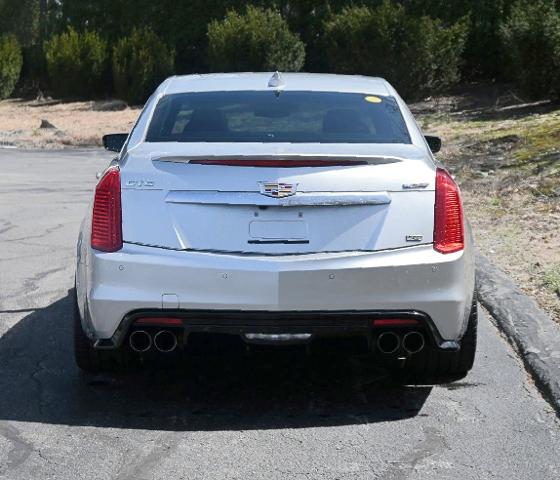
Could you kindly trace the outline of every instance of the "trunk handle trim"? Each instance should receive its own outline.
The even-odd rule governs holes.
[[[387,205],[391,203],[391,195],[387,192],[377,192],[373,193],[363,192],[299,192],[293,196],[282,198],[274,198],[265,196],[258,192],[233,192],[211,191],[170,191],[165,198],[165,203],[178,204],[228,205],[245,206],[270,206],[291,207],[314,206],[349,206],[372,205]]]

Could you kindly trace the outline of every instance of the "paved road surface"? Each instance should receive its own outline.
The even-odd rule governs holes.
[[[531,381],[516,356],[485,315],[480,328],[480,351],[474,372],[460,383],[437,387],[398,387],[385,381],[382,372],[367,367],[356,357],[343,362],[323,357],[307,359],[300,353],[221,357],[217,355],[181,368],[157,367],[125,377],[82,377],[72,362],[69,290],[72,286],[75,242],[79,223],[90,197],[96,174],[110,158],[104,152],[25,152],[0,149],[0,478],[5,479],[222,479],[462,479],[560,479],[560,424]]]

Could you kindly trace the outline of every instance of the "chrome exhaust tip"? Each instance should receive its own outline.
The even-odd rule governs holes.
[[[396,353],[400,346],[400,338],[396,333],[392,332],[385,332],[380,334],[377,340],[377,346],[380,351],[385,354],[391,354]]]
[[[161,330],[155,334],[154,339],[154,344],[156,349],[160,352],[165,353],[169,353],[175,350],[178,344],[176,335],[168,330]]]
[[[135,330],[130,334],[129,339],[129,344],[133,351],[140,353],[146,352],[150,349],[152,345],[152,341],[151,337],[147,331],[141,330]]]
[[[425,338],[423,334],[418,332],[410,332],[405,334],[403,338],[403,347],[405,351],[409,354],[415,354],[420,352],[424,349],[425,345]]]

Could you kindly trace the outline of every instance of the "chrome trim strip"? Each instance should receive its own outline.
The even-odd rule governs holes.
[[[171,191],[165,198],[165,203],[180,204],[234,205],[243,206],[268,206],[291,207],[314,206],[339,206],[362,205],[386,205],[391,203],[391,195],[387,192],[368,193],[362,192],[318,192],[314,193],[300,192],[293,196],[282,198],[274,198],[265,196],[258,192],[231,192],[209,191]]]

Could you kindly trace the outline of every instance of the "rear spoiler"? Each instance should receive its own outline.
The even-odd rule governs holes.
[[[211,155],[197,156],[159,156],[152,158],[152,161],[204,165],[236,166],[243,167],[265,167],[282,168],[315,167],[347,166],[370,165],[394,164],[405,160],[398,157],[385,156],[343,155],[321,155],[281,154],[279,155],[223,155],[215,156]]]

